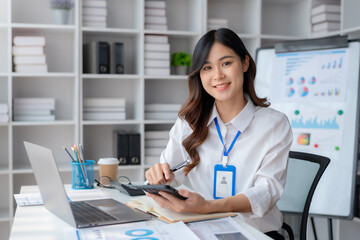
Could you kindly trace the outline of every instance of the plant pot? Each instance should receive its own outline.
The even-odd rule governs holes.
[[[175,69],[175,74],[178,75],[187,75],[188,73],[188,67],[186,66],[176,66]]]
[[[67,25],[69,20],[69,15],[70,11],[65,9],[53,9],[54,19],[54,23],[56,24],[63,25]]]

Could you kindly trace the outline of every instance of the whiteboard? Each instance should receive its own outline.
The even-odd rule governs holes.
[[[312,153],[329,157],[331,161],[320,181],[314,194],[310,209],[310,214],[352,219],[357,165],[359,107],[358,100],[359,86],[360,46],[359,42],[349,42],[348,47],[306,51],[296,51],[281,53],[275,53],[275,48],[258,49],[256,57],[257,71],[255,82],[255,88],[259,97],[267,97],[273,108],[285,113],[290,121],[293,132],[293,143],[290,150]]]

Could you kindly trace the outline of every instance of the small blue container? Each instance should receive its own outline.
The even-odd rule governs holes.
[[[95,161],[91,160],[85,160],[85,163],[71,162],[72,178],[72,189],[90,189],[94,188],[94,167]]]

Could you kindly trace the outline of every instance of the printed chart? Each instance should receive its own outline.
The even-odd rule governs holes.
[[[348,71],[347,67],[348,55],[347,49],[338,49],[334,50],[327,50],[303,52],[291,53],[283,53],[275,55],[274,67],[272,73],[272,84],[270,97],[272,102],[298,102],[325,101],[345,101],[346,83],[343,79],[347,79],[347,75]]]

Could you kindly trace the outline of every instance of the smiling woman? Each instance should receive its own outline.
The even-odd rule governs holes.
[[[277,232],[282,225],[282,216],[276,204],[283,191],[285,180],[289,150],[292,142],[292,134],[289,122],[285,115],[270,108],[266,98],[258,98],[254,89],[254,81],[256,73],[256,67],[254,62],[240,38],[230,29],[220,29],[210,31],[203,36],[196,45],[193,55],[192,65],[188,79],[189,97],[186,103],[181,108],[178,119],[170,132],[170,139],[166,149],[161,154],[160,163],[156,164],[146,172],[146,178],[150,184],[169,184],[176,186],[183,184],[194,192],[179,188],[178,193],[188,199],[180,200],[164,192],[159,192],[160,195],[148,194],[162,207],[178,212],[212,213],[219,212],[238,212],[240,217],[254,227],[276,239],[284,239]],[[184,167],[184,171],[171,172],[169,166],[173,166],[189,158],[192,162]]]

